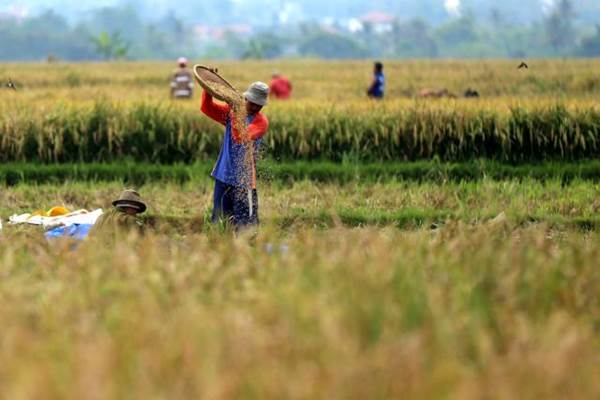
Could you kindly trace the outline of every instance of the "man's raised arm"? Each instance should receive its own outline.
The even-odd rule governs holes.
[[[218,104],[213,101],[213,97],[208,93],[204,89],[202,93],[202,98],[201,111],[210,118],[219,123],[223,125],[226,125],[230,110],[230,106],[223,104]]]

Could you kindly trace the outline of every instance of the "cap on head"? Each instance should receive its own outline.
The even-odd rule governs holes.
[[[249,86],[247,90],[244,94],[245,99],[250,102],[261,106],[265,106],[268,101],[269,91],[269,87],[266,83],[258,81],[253,83]]]
[[[132,189],[125,189],[121,194],[118,199],[112,202],[113,206],[118,208],[122,208],[127,207],[136,209],[139,213],[143,213],[147,208],[141,197],[138,192]]]
[[[179,59],[178,57],[178,65],[183,66],[187,66],[188,62],[188,59],[184,57],[180,57]]]

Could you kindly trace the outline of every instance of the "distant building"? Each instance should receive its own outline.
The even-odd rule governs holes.
[[[371,26],[374,32],[380,34],[388,33],[393,30],[393,26],[397,19],[395,16],[387,13],[376,11],[372,11],[359,19],[363,26],[363,30],[366,25]]]
[[[220,41],[220,40],[224,39],[226,33],[233,33],[237,35],[249,35],[253,33],[253,29],[251,25],[245,24],[235,24],[222,27],[213,27],[205,25],[198,25],[194,26],[193,30],[195,34],[199,41],[204,42]]]

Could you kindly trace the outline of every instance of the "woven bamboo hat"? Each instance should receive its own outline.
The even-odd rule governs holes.
[[[120,195],[118,199],[112,202],[113,206],[118,207],[128,207],[136,209],[141,213],[146,212],[147,207],[138,192],[132,189],[125,189]]]
[[[236,103],[242,99],[242,95],[227,81],[211,68],[200,65],[195,65],[193,68],[194,75],[201,87],[213,97],[228,103]]]

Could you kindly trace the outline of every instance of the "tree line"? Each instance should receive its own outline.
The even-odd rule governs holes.
[[[16,61],[50,59],[78,60],[123,59],[172,59],[181,55],[221,59],[298,57],[341,58],[454,58],[595,57],[600,56],[600,26],[581,25],[577,20],[578,10],[572,0],[560,0],[536,22],[525,24],[516,24],[492,8],[487,16],[468,12],[437,25],[432,25],[422,19],[402,20],[398,19],[382,27],[374,23],[363,22],[360,29],[352,30],[335,21],[325,25],[315,22],[305,22],[283,25],[276,22],[248,35],[225,30],[218,38],[198,36],[191,25],[171,12],[159,19],[151,22],[144,20],[132,6],[98,8],[76,24],[71,24],[57,12],[49,10],[39,15],[20,20],[0,18],[0,61]]]

